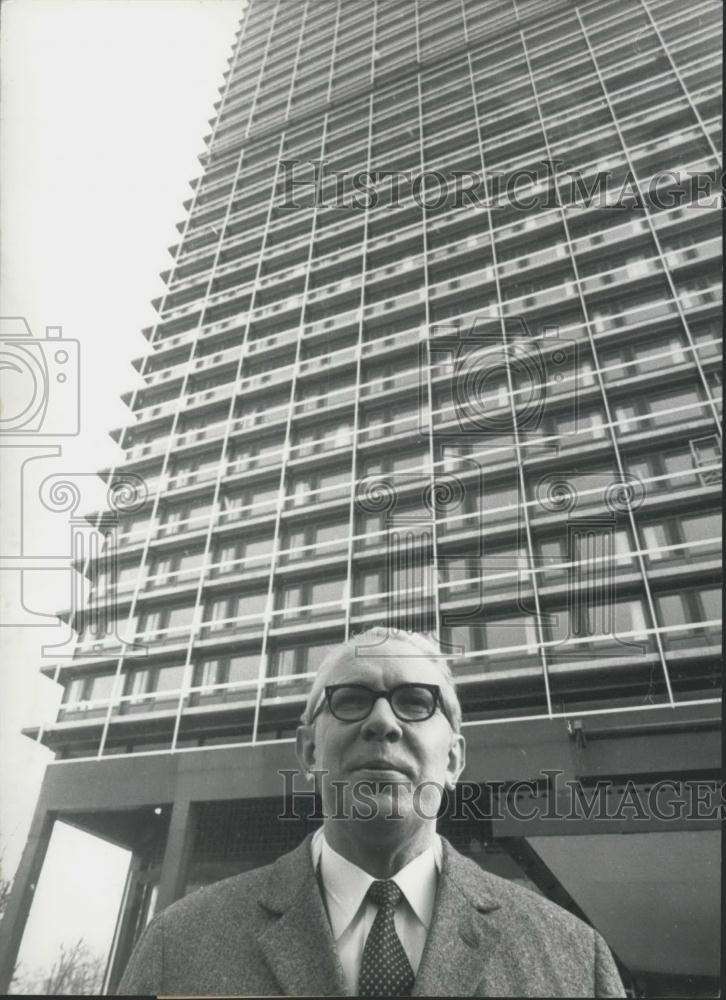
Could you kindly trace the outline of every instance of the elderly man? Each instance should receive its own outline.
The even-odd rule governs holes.
[[[304,771],[314,776],[326,816],[321,830],[270,866],[227,879],[186,896],[155,917],[136,948],[119,988],[121,993],[206,995],[513,996],[560,997],[625,996],[607,945],[593,929],[537,895],[481,870],[436,834],[434,817],[444,788],[452,789],[463,770],[465,749],[459,704],[445,659],[429,640],[415,634],[371,629],[330,652],[315,679],[297,736],[297,756]]]

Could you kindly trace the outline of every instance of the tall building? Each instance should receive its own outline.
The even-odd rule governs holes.
[[[528,803],[546,794],[555,768],[588,790],[607,778],[613,802],[631,779],[640,795],[661,779],[699,783],[717,776],[719,754],[720,230],[706,175],[719,169],[721,67],[718,4],[657,0],[251,0],[244,13],[181,234],[146,355],[136,363],[145,385],[129,395],[130,425],[117,433],[125,461],[103,474],[116,489],[120,521],[96,515],[106,544],[80,565],[95,586],[91,613],[74,607],[68,620],[80,633],[75,657],[43,668],[65,691],[57,718],[27,733],[53,750],[8,912],[4,969],[12,965],[55,818],[64,819],[134,851],[107,975],[111,987],[152,913],[199,885],[268,861],[301,839],[315,819],[278,819],[285,787],[277,771],[293,767],[292,738],[314,672],[330,646],[374,623],[431,632],[447,644],[459,685],[469,751],[465,777],[474,782],[531,782]],[[456,845],[492,871],[522,880],[591,921],[608,940],[630,985],[647,993],[707,991],[717,975],[717,828],[712,817],[665,819],[644,794],[646,815],[532,820],[444,816],[441,824]]]

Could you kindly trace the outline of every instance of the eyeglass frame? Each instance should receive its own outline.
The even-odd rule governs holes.
[[[427,721],[432,718],[439,708],[451,726],[451,722],[445,710],[440,685],[419,682],[404,682],[395,686],[389,690],[376,690],[360,683],[350,682],[325,686],[322,700],[314,712],[310,720],[311,725],[326,705],[332,716],[338,721],[345,723],[351,723],[362,722],[369,718],[378,699],[382,697],[387,701],[391,710],[398,721],[408,723],[415,723]],[[434,698],[432,712],[428,715],[418,719],[411,719],[401,718],[394,708],[392,701],[393,694],[398,690],[411,687],[423,688],[432,693]],[[333,692],[343,688],[354,688],[366,691],[373,696],[370,709],[366,715],[359,719],[342,719],[333,712],[330,702]]]

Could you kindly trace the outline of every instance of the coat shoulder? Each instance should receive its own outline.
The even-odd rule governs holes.
[[[195,890],[168,906],[163,912],[164,923],[167,929],[172,930],[188,924],[198,930],[206,921],[229,920],[239,918],[257,906],[257,902],[269,880],[275,863],[232,876]]]
[[[539,932],[561,936],[592,940],[592,928],[582,920],[530,888],[486,871],[473,861],[453,851],[456,855],[453,876],[475,905],[494,906],[500,908],[510,921],[538,928]]]

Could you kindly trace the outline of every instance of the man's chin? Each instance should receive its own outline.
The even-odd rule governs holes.
[[[404,821],[412,810],[412,803],[413,784],[409,778],[399,772],[380,772],[369,775],[363,775],[352,785],[350,801],[353,818],[370,821],[381,820]]]
[[[343,781],[339,780],[333,781],[326,791],[324,798],[326,805],[326,816],[331,819],[365,821],[372,822],[380,819],[391,820],[402,820],[413,810],[414,786],[409,777],[398,771],[371,771],[359,772]]]

